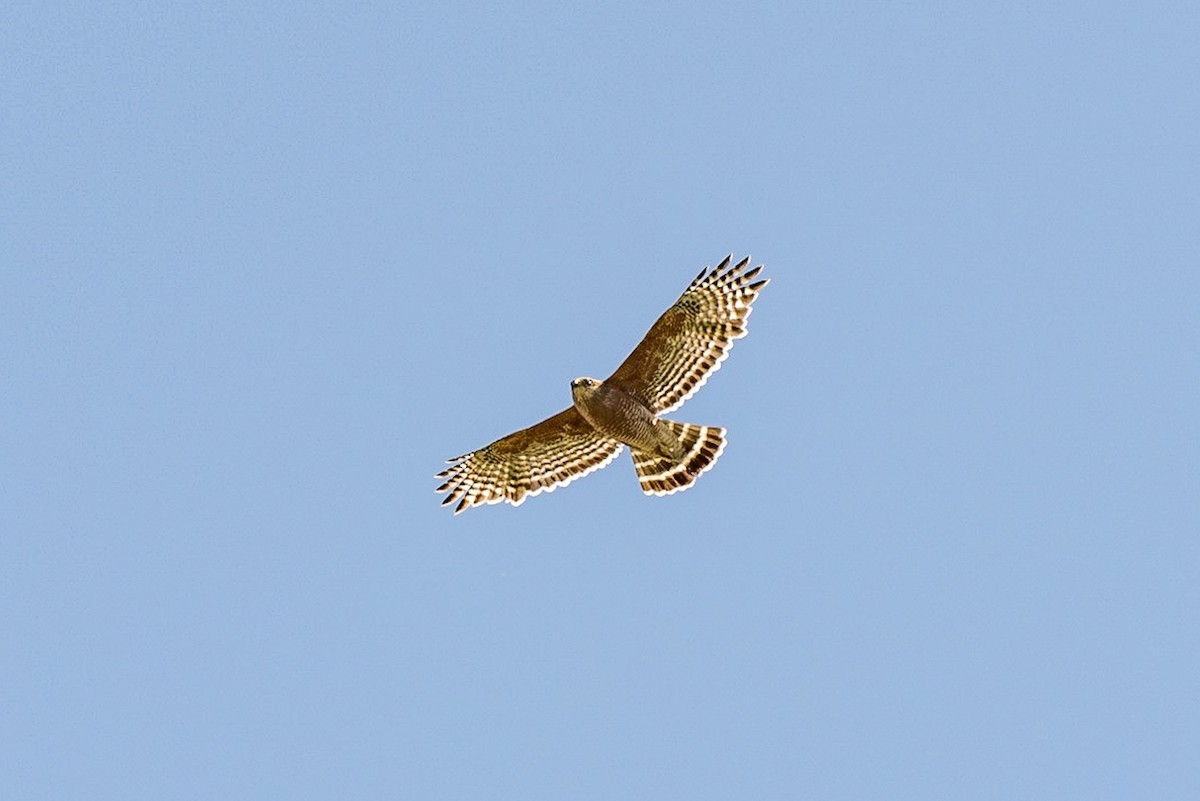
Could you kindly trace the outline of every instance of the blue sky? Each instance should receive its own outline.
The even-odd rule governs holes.
[[[1200,14],[1193,3],[653,4],[37,4],[0,9],[0,298],[0,620],[0,794],[6,798],[995,799],[1196,798],[1200,733],[1200,232]],[[641,496],[628,457],[551,495],[451,516],[432,491],[444,461],[566,407],[571,377],[608,374],[696,273],[728,254],[752,254],[772,280],[728,362],[674,418],[728,428],[729,448],[693,490],[664,499]]]

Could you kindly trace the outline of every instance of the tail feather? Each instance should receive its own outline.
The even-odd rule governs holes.
[[[635,468],[643,493],[661,496],[668,495],[691,486],[699,475],[713,466],[722,452],[726,444],[724,428],[701,426],[660,419],[659,424],[667,426],[679,438],[682,448],[682,457],[678,460],[631,448]]]

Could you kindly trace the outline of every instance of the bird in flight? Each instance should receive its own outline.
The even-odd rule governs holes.
[[[699,475],[713,466],[727,444],[723,428],[672,421],[658,416],[674,410],[695,393],[726,358],[734,340],[744,336],[754,300],[769,279],[754,280],[763,266],[747,270],[749,256],[731,268],[729,255],[715,269],[704,268],[674,304],[664,312],[622,364],[605,380],[580,377],[570,382],[573,405],[546,420],[502,438],[482,448],[448,460],[451,466],[435,477],[446,480],[435,492],[447,492],[442,505],[456,503],[455,515],[472,506],[505,502],[519,506],[527,497],[562,486],[609,464],[628,445],[641,488],[646,494],[667,495],[691,487]]]

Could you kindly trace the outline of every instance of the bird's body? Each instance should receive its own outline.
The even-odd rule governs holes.
[[[678,458],[682,456],[680,443],[665,426],[659,425],[659,420],[647,406],[619,388],[584,376],[571,382],[572,396],[575,408],[597,431],[636,450],[671,458]]]
[[[444,505],[458,500],[456,514],[473,505],[506,502],[519,505],[527,496],[549,491],[608,464],[628,445],[643,492],[663,496],[691,486],[699,475],[713,466],[725,446],[725,432],[721,428],[677,422],[660,417],[683,403],[718,369],[736,338],[744,337],[752,303],[768,280],[752,281],[762,266],[747,271],[748,257],[729,269],[729,256],[713,270],[703,269],[681,296],[655,323],[640,343],[610,377],[602,381],[585,377],[571,381],[572,406],[540,423],[497,440],[486,447],[450,460],[451,466],[437,476],[446,480],[437,490],[448,493]]]

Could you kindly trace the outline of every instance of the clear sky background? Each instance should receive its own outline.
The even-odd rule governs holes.
[[[0,624],[0,796],[10,799],[1197,799],[1200,789],[1200,15],[1195,2],[646,4],[478,3],[15,3],[0,9]],[[556,493],[452,516],[433,492],[444,461],[566,407],[571,377],[608,374],[699,270],[731,253],[753,255],[772,279],[728,362],[674,418],[728,428],[726,454],[689,492],[661,499],[641,495],[628,456]]]

